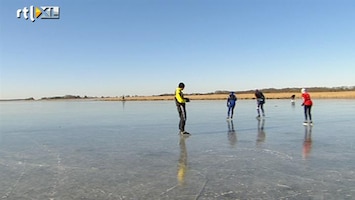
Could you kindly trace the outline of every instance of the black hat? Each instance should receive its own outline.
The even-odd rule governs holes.
[[[178,86],[180,88],[184,88],[185,87],[184,83],[180,82]]]

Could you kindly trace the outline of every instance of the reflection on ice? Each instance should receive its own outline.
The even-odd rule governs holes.
[[[180,148],[180,154],[178,166],[178,171],[177,176],[178,182],[181,186],[182,185],[185,183],[185,177],[187,169],[187,152],[185,140],[190,136],[186,135],[180,135],[180,140],[179,144]]]
[[[312,146],[312,126],[305,126],[305,132],[303,146],[303,154],[302,154],[304,159],[307,159],[309,156],[311,152]]]
[[[232,147],[234,147],[236,145],[237,141],[237,136],[236,132],[234,128],[234,125],[233,120],[227,120],[228,128],[228,134],[227,132],[229,142]]]
[[[257,136],[256,145],[259,146],[260,146],[265,142],[266,134],[264,130],[265,120],[264,118],[260,119],[261,118],[257,118],[258,123],[257,128],[258,131]]]

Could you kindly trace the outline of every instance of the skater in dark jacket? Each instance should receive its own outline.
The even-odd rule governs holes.
[[[256,117],[260,118],[260,110],[262,111],[262,115],[265,116],[265,114],[263,106],[265,102],[265,97],[261,91],[257,89],[256,88],[255,95],[257,102],[257,112],[258,116]]]

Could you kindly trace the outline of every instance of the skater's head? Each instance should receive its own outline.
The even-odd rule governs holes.
[[[302,94],[307,92],[306,88],[302,88],[301,91]]]
[[[185,86],[184,83],[180,82],[178,86],[179,88],[184,89]]]
[[[230,95],[234,95],[234,92],[232,91],[231,90]]]

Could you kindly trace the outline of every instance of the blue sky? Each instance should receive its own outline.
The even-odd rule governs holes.
[[[77,1],[61,0],[40,1],[22,0],[0,0],[0,71],[0,99],[59,96],[70,94],[84,96],[154,95],[173,92],[180,81],[186,83],[185,93],[206,92],[213,92],[217,90],[231,90],[238,91],[258,88],[317,87],[355,86],[355,1],[351,0],[189,0],[94,0]],[[17,9],[33,6],[60,6],[60,19],[55,20],[38,19],[34,22],[16,17]]]

